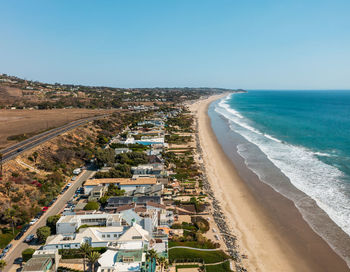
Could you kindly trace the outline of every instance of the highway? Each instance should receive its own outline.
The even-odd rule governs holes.
[[[75,192],[88,178],[94,174],[94,171],[92,169],[84,170],[79,176],[76,180],[69,188],[64,194],[60,195],[56,201],[42,216],[36,223],[29,228],[27,232],[23,235],[21,239],[12,241],[12,247],[4,259],[8,265],[1,272],[5,272],[16,271],[12,267],[15,259],[21,256],[22,251],[29,247],[29,245],[23,241],[28,235],[32,234],[36,234],[38,228],[46,225],[46,221],[49,216],[55,215],[60,213],[67,202],[71,199]]]
[[[34,136],[18,143],[11,146],[0,151],[2,155],[2,162],[4,163],[14,158],[20,154],[29,150],[55,137],[75,128],[82,125],[94,120],[102,118],[109,115],[101,115],[99,116],[91,117],[84,119],[77,120],[60,127],[56,128],[50,130]]]

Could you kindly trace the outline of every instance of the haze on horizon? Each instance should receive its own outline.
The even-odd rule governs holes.
[[[99,85],[119,87],[166,87],[179,86],[196,87],[200,86],[253,89],[350,89],[350,1],[340,0],[232,1],[227,0],[217,1],[197,0],[157,1],[153,0],[143,1],[89,1],[83,0],[39,1],[10,1],[0,0],[0,24],[2,29],[0,47],[0,72],[33,80],[90,85]]]

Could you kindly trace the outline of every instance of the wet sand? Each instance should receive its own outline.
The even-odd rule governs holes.
[[[220,202],[232,228],[233,233],[237,235],[241,254],[246,254],[249,258],[243,261],[245,267],[250,271],[330,271],[335,272],[350,271],[344,260],[339,257],[321,237],[317,235],[303,219],[299,212],[292,202],[275,191],[269,186],[263,183],[247,168],[243,164],[234,166],[230,158],[225,154],[212,129],[210,119],[207,113],[209,104],[220,97],[214,96],[207,99],[196,102],[190,108],[196,115],[198,122],[199,137],[208,178],[216,197]],[[244,181],[235,167],[240,167],[239,173],[244,173]]]

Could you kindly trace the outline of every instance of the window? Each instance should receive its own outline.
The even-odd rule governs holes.
[[[110,234],[107,234],[107,238],[110,238]]]
[[[118,237],[118,235],[116,234],[114,234],[114,237]]]
[[[105,238],[105,235],[103,233],[102,238]]]

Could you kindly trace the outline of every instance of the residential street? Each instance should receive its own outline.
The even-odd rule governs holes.
[[[72,197],[77,189],[82,185],[84,181],[88,179],[94,172],[93,170],[84,170],[78,177],[75,182],[71,182],[72,184],[68,190],[63,194],[58,196],[58,198],[55,203],[51,206],[35,224],[29,228],[27,232],[23,235],[21,239],[12,241],[12,248],[4,259],[8,265],[3,269],[3,272],[16,271],[17,265],[12,265],[15,259],[21,256],[22,251],[29,247],[29,245],[23,241],[30,234],[36,234],[37,229],[45,225],[48,217],[54,215],[59,214],[65,205]]]

